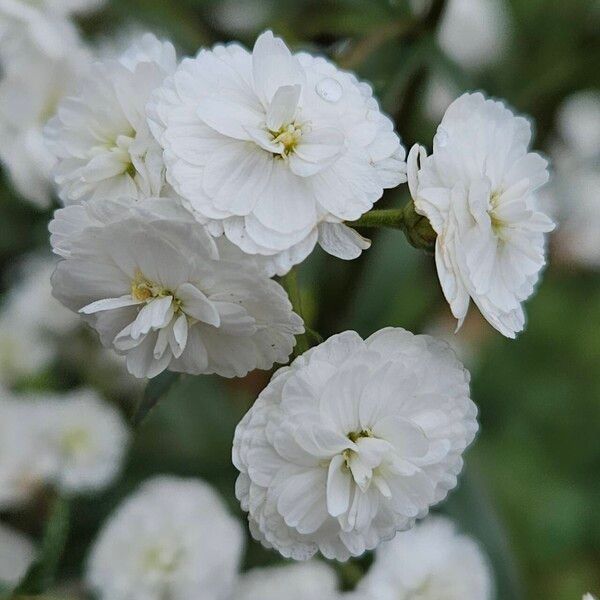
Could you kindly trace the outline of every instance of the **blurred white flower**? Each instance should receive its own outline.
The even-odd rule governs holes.
[[[227,600],[237,576],[243,545],[243,534],[238,521],[229,515],[222,501],[211,487],[199,480],[158,477],[146,483],[133,495],[122,504],[101,531],[89,557],[86,580],[101,600],[161,600],[165,598],[172,600]]]
[[[573,154],[581,160],[600,159],[600,92],[590,90],[572,94],[561,106],[558,112],[557,123],[559,133],[569,152]]]
[[[16,44],[21,47],[29,46],[44,54],[47,58],[52,60],[67,59],[71,51],[71,43],[69,39],[74,28],[67,18],[74,13],[83,13],[98,8],[106,0],[0,0],[0,56],[7,46],[11,47]]]
[[[337,600],[340,596],[338,590],[338,583],[335,571],[329,566],[321,562],[314,560],[309,562],[264,568],[256,568],[242,575],[239,579],[230,600],[304,600]]]
[[[584,595],[583,600],[597,600],[596,597],[589,593],[588,593]]]
[[[5,510],[21,506],[29,500],[44,482],[49,474],[49,470],[43,456],[39,432],[41,422],[31,404],[13,397],[5,390],[0,390],[0,510]]]
[[[505,0],[451,0],[447,4],[438,32],[438,41],[441,47],[448,55],[462,66],[469,69],[475,69],[483,67],[498,60],[506,50],[510,33],[510,20]]]
[[[0,446],[0,506],[7,507],[17,506],[28,500],[42,484],[52,484],[66,493],[83,493],[104,488],[112,482],[121,468],[128,441],[128,431],[122,418],[114,407],[103,401],[94,391],[82,389],[65,394],[40,393],[1,399],[0,404],[2,439]]]
[[[11,587],[17,584],[25,574],[35,559],[36,551],[32,541],[25,535],[5,525],[0,523],[0,584]]]
[[[394,540],[383,544],[377,549],[375,561],[367,574],[357,589],[371,600],[456,600],[491,600],[493,593],[492,575],[487,559],[476,542],[467,536],[458,534],[454,525],[450,520],[440,517],[431,517],[411,530],[398,534]]]
[[[439,72],[434,72],[429,80],[425,91],[424,112],[429,119],[434,122],[439,122],[450,105],[460,94],[460,89],[450,78]]]
[[[505,336],[513,338],[524,327],[525,317],[521,303],[531,296],[545,262],[545,233],[553,230],[554,224],[537,206],[536,192],[548,179],[547,161],[539,155],[528,150],[531,139],[531,124],[524,118],[515,116],[503,103],[487,99],[480,93],[461,95],[448,109],[434,139],[433,154],[428,157],[422,147],[414,146],[409,157],[409,184],[417,212],[427,217],[438,236],[436,243],[436,265],[444,294],[461,327],[472,299],[489,322]]]
[[[35,255],[26,259],[18,270],[19,277],[9,291],[0,310],[0,382],[7,386],[40,373],[56,358],[59,343],[78,327],[78,318],[52,297],[50,279],[56,264],[50,257]]]
[[[268,547],[273,547],[285,556],[304,561],[320,550],[325,557],[343,560],[357,556],[394,536],[397,531],[410,528],[416,519],[426,515],[430,506],[443,500],[456,483],[463,464],[462,454],[477,433],[476,408],[469,397],[469,376],[448,346],[428,336],[415,336],[402,329],[387,328],[364,341],[353,331],[334,336],[278,371],[236,429],[233,450],[234,465],[241,471],[235,490],[244,510],[248,511],[252,534]]]
[[[146,121],[146,104],[152,92],[176,66],[175,48],[168,42],[161,42],[149,33],[132,44],[130,48],[116,60],[111,59],[93,64],[78,93],[61,101],[56,115],[47,125],[45,132],[48,146],[59,161],[54,174],[60,197],[66,205],[98,197],[111,197],[130,196],[136,198],[159,196],[164,186],[164,169],[161,150],[151,134]]]
[[[43,129],[48,119],[54,115],[58,103],[62,97],[75,89],[76,83],[89,63],[89,56],[73,26],[67,22],[63,22],[60,34],[65,50],[64,54],[56,58],[48,56],[35,47],[18,41],[10,44],[0,42],[4,74],[0,82],[0,159],[17,191],[27,200],[42,208],[50,205],[53,190],[52,173],[56,160],[44,141]]]
[[[88,389],[81,389],[62,395],[37,395],[37,417],[43,421],[39,426],[40,443],[47,462],[48,480],[66,493],[82,493],[102,489],[111,484],[120,471],[128,444],[129,434],[123,418],[115,408],[101,399],[96,392]]]
[[[58,265],[53,281],[54,294],[61,302],[84,315],[100,335],[102,343],[127,356],[127,367],[136,377],[152,377],[167,369],[194,374],[216,373],[226,377],[242,376],[255,368],[268,369],[276,362],[286,362],[295,344],[295,335],[303,331],[302,320],[295,314],[283,288],[263,274],[239,253],[239,260],[221,259],[216,245],[205,229],[174,201],[163,199],[135,203],[112,212],[113,203],[101,200],[57,211],[52,227],[54,249],[67,258]],[[103,226],[78,228],[93,214],[96,223],[102,223],[97,214],[102,212]],[[163,218],[161,207],[175,215]]]
[[[0,316],[0,384],[9,386],[40,373],[51,364],[55,356],[54,348],[50,340],[44,337],[39,330],[31,327],[27,324],[25,328],[20,327],[21,323],[16,321],[5,311]]]
[[[310,254],[318,240],[325,250],[344,259],[355,258],[370,244],[342,222],[359,218],[381,197],[383,190],[406,181],[405,152],[389,118],[382,114],[369,86],[323,59],[303,53],[292,55],[282,40],[267,32],[258,37],[252,53],[235,44],[200,51],[196,58],[184,60],[175,73],[155,93],[148,107],[151,128],[163,147],[168,181],[200,221],[209,223],[212,235],[223,234],[246,253],[270,257],[269,274],[283,274]]]

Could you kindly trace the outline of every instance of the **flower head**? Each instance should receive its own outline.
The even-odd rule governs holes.
[[[427,158],[424,149],[414,146],[409,157],[409,183],[417,212],[427,217],[436,233],[436,264],[443,291],[460,326],[465,318],[470,300],[474,301],[486,319],[505,336],[513,337],[524,328],[525,317],[521,303],[531,295],[545,261],[545,233],[553,229],[553,223],[537,206],[536,190],[548,180],[547,161],[538,154],[528,151],[532,128],[524,117],[517,117],[500,102],[489,100],[479,93],[462,95],[448,109],[434,139],[433,154]]]
[[[234,441],[233,460],[240,473],[236,491],[244,510],[248,511],[251,531],[265,546],[274,547],[285,556],[307,560],[319,549],[326,557],[347,560],[393,537],[398,530],[406,529],[427,513],[430,506],[442,500],[455,485],[462,466],[462,454],[477,430],[476,408],[469,398],[468,374],[448,346],[428,336],[414,336],[405,330],[388,328],[363,341],[354,331],[336,335],[294,361],[290,367],[280,369],[238,426]]]
[[[0,0],[0,55],[5,45],[22,44],[35,47],[50,59],[54,60],[68,57],[70,50],[69,41],[65,45],[64,33],[72,27],[67,18],[72,14],[88,12],[99,7],[106,0]]]
[[[340,597],[336,573],[331,567],[321,562],[315,560],[310,562],[263,568],[256,568],[242,575],[239,579],[232,598],[236,600],[280,600],[284,597],[288,600],[336,600]]]
[[[93,390],[76,390],[64,396],[48,396],[40,397],[38,408],[38,418],[43,420],[39,426],[39,432],[41,449],[49,466],[46,478],[60,489],[68,493],[83,493],[102,489],[111,484],[120,471],[128,443],[128,431],[123,419],[116,409],[102,400]]]
[[[132,206],[100,201],[59,210],[51,227],[56,251],[67,258],[58,265],[53,280],[54,295],[66,305],[82,314],[99,333],[103,344],[126,356],[129,372],[138,377],[152,377],[167,369],[194,374],[216,373],[226,377],[241,376],[256,368],[268,369],[276,362],[286,362],[295,344],[295,335],[303,331],[302,320],[294,313],[283,288],[265,276],[239,252],[238,260],[221,258],[217,247],[204,228],[174,202],[166,199],[136,203]]]
[[[2,444],[0,448],[0,478],[2,490],[0,506],[12,507],[25,502],[44,484],[51,484],[66,493],[85,493],[102,489],[111,483],[120,471],[128,441],[128,432],[123,420],[115,408],[101,400],[96,393],[90,390],[77,390],[65,395],[51,394],[35,394],[5,399],[0,404],[0,411],[2,415]]]
[[[186,480],[173,477],[158,477],[146,483],[120,506],[104,527],[94,545],[89,558],[86,578],[89,585],[104,600],[128,600],[132,598],[184,600],[199,598],[206,600],[226,600],[237,575],[243,544],[243,534],[238,522],[228,514],[222,501],[211,487],[199,480]]]
[[[136,198],[159,196],[164,186],[164,170],[161,150],[150,133],[146,118],[146,104],[151,94],[176,67],[175,48],[169,43],[160,41],[149,33],[138,40],[119,58],[95,63],[77,95],[64,99],[59,105],[57,115],[47,124],[46,133],[47,143],[59,162],[54,173],[61,199],[66,205],[99,197],[130,196]]]
[[[63,22],[61,29],[61,41],[66,51],[59,57],[51,57],[29,44],[24,44],[21,39],[11,43],[4,41],[0,46],[4,75],[0,83],[0,159],[17,191],[27,200],[42,208],[50,205],[53,189],[52,172],[55,165],[55,158],[45,144],[43,129],[48,119],[54,115],[58,102],[67,94],[74,91],[76,82],[89,64],[89,57],[74,27],[68,22]]]
[[[476,542],[467,536],[458,534],[453,522],[441,517],[431,517],[411,530],[400,534],[393,540],[381,545],[377,550],[375,561],[367,575],[359,584],[359,591],[372,600],[476,600],[489,600],[493,597],[491,571],[486,557]]]
[[[10,587],[17,584],[25,574],[27,570],[34,560],[36,554],[34,546],[30,539],[23,534],[5,525],[0,524],[0,585]]]
[[[380,198],[384,188],[393,187],[406,180],[405,153],[389,119],[381,113],[369,86],[323,59],[303,53],[293,55],[282,41],[269,31],[258,37],[252,53],[235,44],[200,51],[196,58],[184,60],[175,73],[156,91],[148,108],[151,128],[164,150],[167,179],[199,219],[209,224],[214,235],[223,234],[247,253],[271,257],[270,273],[283,274],[312,251],[318,239],[327,250],[345,258],[354,258],[369,244],[342,224],[343,220],[355,220]]]

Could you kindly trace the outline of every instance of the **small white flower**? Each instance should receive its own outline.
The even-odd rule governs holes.
[[[584,595],[583,600],[597,600],[596,597],[589,593],[588,593]]]
[[[231,597],[232,600],[283,600],[337,600],[339,597],[337,577],[335,571],[329,566],[321,562],[314,560],[309,562],[292,564],[288,565],[254,569],[241,576]]]
[[[78,390],[65,395],[51,394],[36,394],[4,399],[0,402],[0,408],[3,438],[0,447],[0,479],[2,491],[0,495],[0,506],[17,506],[28,500],[42,484],[52,484],[66,493],[83,493],[104,488],[114,480],[121,468],[128,441],[128,432],[123,420],[115,408],[101,400],[96,393],[90,390]]]
[[[23,534],[3,524],[0,524],[0,585],[5,585],[11,587],[19,583],[19,582],[35,559],[36,553],[35,548],[30,539]]]
[[[581,159],[600,161],[600,92],[588,90],[571,95],[561,106],[558,112],[558,130],[569,151]]]
[[[54,115],[58,103],[64,95],[74,90],[76,82],[88,65],[89,56],[72,25],[65,21],[61,30],[61,42],[65,48],[65,54],[58,58],[50,57],[31,45],[20,43],[10,45],[10,50],[0,43],[2,47],[4,76],[0,82],[0,160],[7,171],[13,185],[24,198],[40,207],[46,207],[50,204],[53,190],[52,171],[55,165],[55,158],[46,145],[43,135],[43,129],[48,119]]]
[[[358,590],[371,600],[459,600],[491,600],[493,593],[492,577],[487,558],[474,540],[466,536],[458,534],[453,522],[441,517],[431,517],[410,531],[400,533],[395,539],[380,546],[377,551],[375,561],[365,578],[360,582]]]
[[[47,462],[47,479],[65,493],[83,493],[103,489],[113,482],[120,471],[128,443],[129,434],[123,419],[115,408],[102,400],[94,391],[83,389],[60,396],[40,396],[38,410],[39,418],[45,420],[39,426],[40,443]]]
[[[327,557],[342,560],[359,555],[414,524],[415,519],[425,517],[431,505],[441,501],[455,485],[463,463],[462,454],[477,431],[476,408],[469,398],[469,376],[448,346],[428,336],[414,336],[405,330],[391,328],[380,331],[364,341],[354,331],[337,335],[295,360],[290,367],[281,368],[237,427],[233,450],[234,465],[241,471],[235,490],[244,510],[248,511],[251,531],[263,544],[297,560],[307,560],[319,550]]]
[[[359,82],[353,74],[338,70],[331,62],[303,53],[292,55],[282,40],[267,32],[258,37],[252,53],[235,44],[200,51],[196,58],[184,60],[175,73],[155,93],[148,107],[151,128],[163,148],[168,181],[200,221],[208,223],[213,235],[223,234],[246,253],[270,257],[270,273],[283,274],[311,252],[318,240],[327,251],[345,259],[355,258],[370,244],[342,223],[358,218],[380,198],[384,188],[393,187],[406,180],[405,152],[389,118],[381,113],[369,85]]]
[[[504,53],[508,44],[510,29],[508,10],[505,0],[451,0],[447,3],[438,32],[438,41],[442,49],[454,60],[462,66],[468,69],[475,69],[484,67],[498,60]]]
[[[41,422],[31,405],[21,399],[10,396],[6,390],[0,390],[0,510],[12,509],[23,505],[30,499],[44,482],[49,472],[44,462],[39,437],[39,427]]]
[[[202,226],[173,200],[150,200],[126,206],[106,201],[91,201],[82,206],[72,206],[57,212],[51,228],[55,250],[67,258],[58,265],[53,281],[54,294],[61,302],[84,315],[99,333],[103,344],[126,356],[129,372],[138,377],[153,377],[166,369],[193,374],[216,373],[226,377],[242,376],[255,368],[268,369],[276,362],[286,362],[295,344],[295,335],[303,331],[302,320],[295,314],[283,288],[263,274],[239,253],[238,261],[220,257],[217,246]],[[100,223],[98,227],[88,227],[89,222]]]
[[[436,243],[436,263],[441,286],[454,316],[463,324],[471,298],[486,319],[505,336],[513,338],[524,327],[525,317],[521,303],[531,296],[545,262],[545,233],[554,229],[554,223],[537,208],[536,190],[548,180],[547,160],[528,150],[531,138],[531,125],[524,117],[516,117],[503,103],[487,99],[480,93],[462,95],[448,109],[434,139],[433,154],[427,157],[423,148],[414,146],[409,157],[409,184],[417,212],[427,217],[438,236]]]
[[[79,321],[72,313],[53,298],[51,292],[50,277],[56,265],[55,261],[46,256],[38,255],[28,258],[18,270],[20,279],[10,288],[0,311],[0,382],[8,386],[36,375],[49,366],[56,356],[58,342],[74,331]]]
[[[211,487],[199,480],[187,480],[170,477],[160,477],[147,482],[117,510],[104,527],[93,547],[89,558],[86,578],[89,586],[104,600],[161,600],[165,598],[172,600],[227,600],[237,576],[243,545],[243,535],[240,525],[227,511],[222,501]]]
[[[63,100],[59,105],[56,117],[49,122],[45,132],[49,147],[59,160],[54,174],[60,197],[66,205],[99,197],[111,197],[130,196],[136,198],[161,195],[164,185],[164,169],[161,150],[151,134],[146,119],[146,104],[150,95],[176,67],[175,48],[168,42],[161,42],[149,33],[136,42],[117,60],[107,60],[93,64],[78,94]]]
[[[20,45],[32,46],[52,60],[68,58],[70,51],[70,41],[65,39],[65,34],[70,35],[68,30],[74,28],[68,20],[71,14],[88,12],[99,7],[106,0],[0,0],[0,54],[2,54],[5,46]]]

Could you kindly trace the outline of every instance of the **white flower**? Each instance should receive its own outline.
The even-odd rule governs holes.
[[[375,561],[365,578],[360,582],[358,590],[373,600],[461,600],[489,600],[493,597],[491,571],[486,557],[476,542],[467,536],[458,534],[453,522],[441,517],[432,517],[410,531],[399,534],[394,540],[381,545],[377,551]]]
[[[35,558],[36,553],[35,548],[30,539],[23,534],[3,524],[0,524],[0,583],[10,587],[18,584],[21,579],[25,574]]]
[[[17,191],[26,199],[40,207],[46,207],[50,204],[53,190],[52,173],[56,160],[47,147],[43,135],[43,129],[47,121],[55,112],[57,104],[67,93],[74,90],[76,82],[88,65],[88,55],[72,25],[64,22],[60,34],[66,52],[58,58],[49,57],[33,46],[21,43],[11,44],[10,50],[3,46],[4,76],[0,82],[0,159]]]
[[[597,600],[596,597],[589,593],[588,593],[584,595],[583,600]]]
[[[59,396],[44,395],[39,397],[37,410],[39,419],[43,419],[39,426],[40,443],[48,465],[46,478],[65,493],[81,493],[103,489],[113,482],[120,471],[128,443],[129,434],[123,419],[117,410],[111,405],[102,401],[95,391],[83,389]]]
[[[0,403],[0,410],[3,433],[0,448],[0,480],[1,484],[0,506],[17,506],[28,500],[42,484],[52,484],[66,493],[83,493],[104,488],[114,480],[121,468],[128,441],[128,432],[123,420],[115,408],[101,400],[96,393],[90,390],[77,390],[64,395],[43,393],[3,399]]]
[[[55,250],[68,258],[59,264],[53,279],[54,295],[66,305],[84,315],[100,335],[102,343],[127,356],[127,367],[136,377],[153,377],[166,369],[194,374],[216,373],[226,377],[242,376],[255,368],[268,369],[276,362],[286,362],[295,344],[295,335],[303,331],[302,320],[295,314],[283,288],[246,261],[221,259],[216,245],[205,229],[174,201],[163,199],[135,203],[130,207],[113,208],[115,203],[96,201],[58,211],[51,228]],[[105,225],[88,228],[86,219]],[[75,233],[84,222],[79,236]]]
[[[486,319],[505,336],[513,338],[524,327],[525,317],[521,303],[531,296],[545,261],[545,232],[553,230],[554,224],[537,206],[536,190],[548,180],[547,161],[538,154],[528,151],[531,138],[531,125],[524,117],[516,117],[503,103],[487,99],[480,93],[462,95],[449,107],[435,136],[432,155],[427,157],[423,148],[413,147],[409,157],[409,184],[417,212],[427,217],[438,236],[436,243],[436,264],[442,288],[453,314],[462,325],[471,298]]]
[[[170,477],[158,477],[146,483],[118,509],[101,531],[89,558],[86,578],[90,587],[97,592],[102,600],[192,600],[227,600],[237,574],[243,545],[242,531],[238,521],[228,514],[222,501],[211,487],[199,480],[187,480]]]
[[[5,299],[0,312],[0,382],[8,386],[36,375],[48,367],[56,357],[58,341],[73,332],[79,320],[68,310],[52,297],[51,291],[50,278],[56,264],[51,258],[39,254],[28,258],[19,268],[20,279],[10,289]]]
[[[14,320],[8,312],[3,311],[0,315],[0,384],[10,386],[19,381],[23,381],[40,373],[51,364],[55,356],[53,344],[37,329],[26,323],[22,326],[22,322]]]
[[[448,346],[428,336],[414,336],[405,330],[391,328],[380,331],[364,341],[354,331],[337,335],[295,360],[290,367],[280,369],[236,429],[232,458],[240,473],[235,490],[244,510],[248,511],[251,531],[263,544],[297,560],[308,559],[319,550],[327,557],[342,560],[359,555],[414,524],[415,519],[425,516],[431,505],[441,501],[456,484],[462,465],[462,454],[477,431],[476,408],[469,398],[469,376]]]
[[[305,600],[335,600],[339,598],[337,577],[335,571],[329,566],[321,562],[314,560],[309,562],[292,564],[288,565],[254,569],[241,576],[232,595],[230,600]]]
[[[341,222],[358,218],[380,198],[384,188],[393,187],[406,180],[405,152],[389,118],[382,114],[369,86],[323,59],[303,53],[292,55],[282,40],[269,31],[258,37],[252,53],[235,44],[200,51],[196,58],[184,60],[175,73],[155,93],[148,107],[151,128],[163,148],[168,181],[200,221],[209,223],[214,236],[223,233],[246,253],[270,257],[270,273],[283,274],[311,252],[318,240],[327,251],[342,258],[355,258],[370,244]]]
[[[77,95],[63,100],[59,105],[56,117],[49,122],[45,131],[48,145],[59,161],[54,174],[60,197],[66,205],[99,197],[130,196],[136,198],[159,196],[164,186],[164,169],[161,150],[151,134],[147,124],[145,107],[150,95],[176,67],[175,48],[168,42],[161,42],[149,33],[136,42],[117,60],[107,60],[93,64]]]
[[[600,92],[589,90],[571,95],[561,106],[558,113],[558,130],[569,151],[582,159],[600,160]]]
[[[438,32],[438,41],[442,49],[454,60],[464,67],[470,69],[475,69],[483,67],[498,60],[503,54],[509,41],[510,25],[508,9],[504,0],[451,0],[447,4]]]
[[[71,49],[69,40],[64,35],[71,36],[70,30],[74,29],[68,20],[69,16],[75,13],[82,13],[93,10],[103,4],[105,0],[0,0],[0,55],[6,46],[21,45],[31,46],[51,59],[67,59]]]
[[[0,390],[0,510],[5,510],[21,506],[27,502],[35,493],[45,480],[48,470],[43,459],[40,440],[38,434],[41,421],[34,412],[30,404],[12,397],[4,390]]]

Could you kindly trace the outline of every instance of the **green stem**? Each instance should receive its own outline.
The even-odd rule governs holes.
[[[296,269],[292,269],[289,273],[281,278],[281,282],[288,295],[293,308],[294,312],[304,319],[300,289],[298,283],[297,273]],[[307,351],[310,347],[308,336],[308,329],[305,323],[306,332],[295,337],[297,341],[294,351],[294,356],[298,356]]]
[[[381,209],[379,210],[372,210],[364,214],[358,220],[345,223],[354,228],[385,228],[404,229],[405,221],[404,209]]]
[[[416,248],[428,251],[432,251],[435,245],[436,235],[431,226],[427,218],[418,214],[415,210],[414,204],[411,199],[402,209],[388,209],[372,210],[366,213],[356,221],[345,223],[354,228],[389,228],[402,230],[410,244]]]

